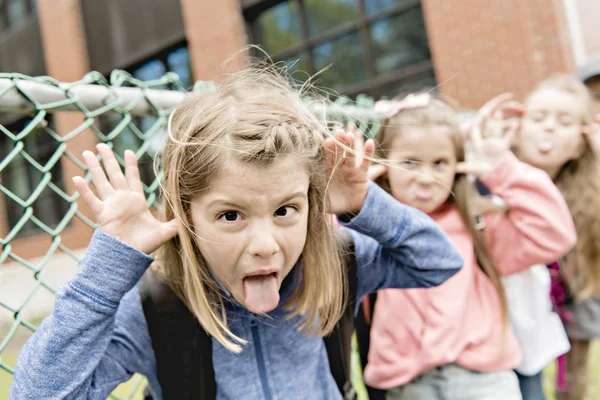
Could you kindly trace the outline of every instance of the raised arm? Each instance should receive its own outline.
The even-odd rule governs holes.
[[[147,206],[134,153],[130,151],[125,152],[125,176],[109,147],[103,143],[97,147],[104,164],[105,173],[95,155],[89,151],[82,154],[90,171],[97,195],[93,193],[84,179],[79,177],[74,178],[75,187],[101,227],[95,232],[78,273],[57,295],[53,314],[42,323],[38,330],[27,342],[19,355],[10,399],[70,398],[105,399],[112,389],[136,372],[142,372],[155,384],[155,361],[138,294],[135,286],[152,261],[149,255],[163,243],[176,235],[178,226],[175,221],[161,222],[152,215]]]

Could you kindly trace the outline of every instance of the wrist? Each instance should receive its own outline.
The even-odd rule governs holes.
[[[368,183],[363,190],[356,194],[356,200],[352,206],[344,213],[346,214],[355,215],[359,214],[366,200],[368,193]]]

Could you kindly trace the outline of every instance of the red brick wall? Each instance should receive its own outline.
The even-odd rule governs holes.
[[[81,79],[89,70],[88,56],[80,9],[78,0],[38,0],[37,11],[39,20],[47,74],[63,82],[71,82]],[[16,240],[12,243],[14,253],[20,256],[28,258],[37,257],[46,253],[53,239],[45,233]],[[92,231],[89,227],[75,217],[70,225],[61,234],[61,243],[70,248],[81,248],[88,244]],[[65,112],[55,114],[56,129],[60,135],[65,135],[79,126],[84,121],[81,113]],[[79,157],[84,149],[92,149],[96,142],[91,132],[84,132],[67,143],[67,151]],[[66,192],[70,195],[74,193],[71,177],[75,175],[81,175],[81,170],[63,156],[61,161]],[[89,211],[79,202],[80,210],[89,217]]]
[[[461,105],[468,107],[478,107],[491,97],[504,91],[512,91],[522,97],[539,81],[558,71],[563,72],[575,70],[561,0],[513,0],[491,1],[469,0],[442,1],[438,0],[422,0],[436,75],[444,93],[458,100]]]
[[[181,5],[187,40],[192,63],[193,72],[195,80],[214,80],[225,72],[231,72],[243,67],[245,60],[244,54],[239,52],[247,43],[244,21],[239,0],[200,1],[196,0],[181,0]],[[224,63],[237,53],[236,57],[224,67]]]

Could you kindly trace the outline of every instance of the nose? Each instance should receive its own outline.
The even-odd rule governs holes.
[[[263,258],[268,258],[277,253],[280,249],[275,237],[275,233],[272,228],[266,224],[261,224],[255,227],[251,234],[252,236],[249,243],[248,248],[249,253],[253,256]]]
[[[556,120],[554,116],[548,116],[544,121],[543,127],[544,125],[544,130],[549,131],[553,131],[556,125]]]
[[[427,185],[432,185],[436,180],[433,174],[433,172],[429,166],[424,166],[418,171],[417,172],[417,180],[419,184],[429,186]]]

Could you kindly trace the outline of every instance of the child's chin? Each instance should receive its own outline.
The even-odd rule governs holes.
[[[422,202],[416,206],[412,206],[415,208],[427,214],[428,214],[432,213],[438,209],[443,205],[441,204],[437,204],[432,201],[427,201],[429,202]]]

